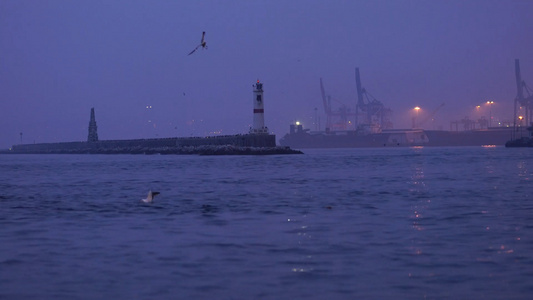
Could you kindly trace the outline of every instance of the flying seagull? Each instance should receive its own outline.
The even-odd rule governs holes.
[[[152,192],[151,189],[148,193],[148,194],[146,199],[142,199],[141,201],[147,203],[152,203],[154,198],[155,198],[156,195],[161,194],[158,192]]]
[[[201,43],[193,50],[187,55],[189,55],[193,54],[198,48],[202,47],[203,49],[207,49],[207,47],[206,43],[204,39],[205,35],[205,30],[202,34]]]

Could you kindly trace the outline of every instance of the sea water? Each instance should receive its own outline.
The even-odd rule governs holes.
[[[0,155],[0,299],[530,299],[533,294],[533,150],[524,148],[453,147],[448,148],[312,149],[300,155],[248,156],[100,155]],[[149,190],[160,192],[153,203],[142,203]]]

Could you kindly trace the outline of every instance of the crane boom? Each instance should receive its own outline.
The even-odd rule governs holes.
[[[327,115],[328,114],[331,112],[331,108],[329,106],[327,102],[325,91],[323,84],[322,78],[320,78],[320,82],[321,94],[323,101],[324,109]]]
[[[446,103],[443,103],[440,105],[434,110],[424,119],[417,124],[419,127],[424,124],[434,116],[445,104]]]
[[[356,79],[357,97],[358,97],[357,101],[357,105],[362,107],[364,105],[363,92],[361,81],[360,77],[359,68],[357,68],[355,69],[356,75]]]
[[[515,98],[514,109],[514,126],[516,129],[517,123],[517,119],[522,117],[526,125],[528,125],[532,122],[533,118],[533,96],[530,95],[526,84],[524,80],[522,79],[520,69],[519,59],[515,59],[515,70],[517,90],[517,97]],[[524,109],[523,113],[520,113],[525,115],[517,116],[519,107]],[[527,97],[524,94],[524,88],[528,94]],[[519,122],[522,123],[522,121]]]
[[[515,71],[517,90],[517,99],[519,102],[523,102],[524,97],[523,92],[523,82],[521,76],[520,70],[519,59],[515,59]]]

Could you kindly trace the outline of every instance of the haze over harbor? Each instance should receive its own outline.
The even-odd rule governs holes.
[[[93,106],[97,110],[101,139],[144,138],[245,133],[251,125],[250,81],[260,79],[268,87],[266,124],[279,137],[286,133],[291,122],[299,120],[310,128],[316,106],[320,109],[319,77],[325,78],[329,93],[341,102],[349,103],[355,100],[354,67],[359,66],[364,75],[364,83],[369,92],[393,110],[394,128],[410,127],[410,111],[417,105],[427,112],[446,102],[434,121],[447,129],[450,121],[474,115],[474,108],[489,99],[493,100],[494,118],[512,118],[512,101],[516,95],[513,60],[520,57],[523,77],[530,82],[533,75],[532,41],[526,37],[533,26],[529,13],[533,7],[532,1],[368,1],[345,2],[313,1],[223,2],[207,1],[186,3],[129,1],[1,1],[0,6],[0,83],[2,108],[0,112],[0,148],[7,148],[16,143],[84,141],[87,131],[87,111]],[[207,33],[209,49],[186,55],[196,46],[203,31]]]

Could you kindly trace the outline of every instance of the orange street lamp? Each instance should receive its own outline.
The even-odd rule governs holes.
[[[413,128],[417,128],[417,124],[418,120],[419,111],[421,108],[417,106],[414,109],[416,113],[416,115],[413,119]]]
[[[486,103],[488,104],[490,109],[489,114],[489,127],[492,127],[492,103],[493,105],[494,101],[487,101]]]

